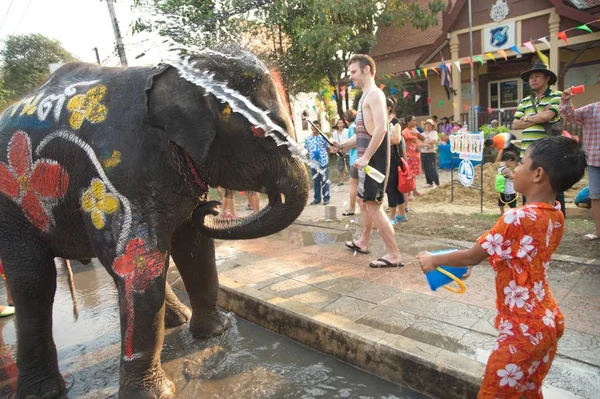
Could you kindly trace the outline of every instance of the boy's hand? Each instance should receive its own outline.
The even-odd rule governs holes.
[[[465,280],[470,276],[472,271],[472,267],[468,267],[468,271],[461,277],[461,280]]]
[[[416,257],[420,264],[422,271],[425,273],[436,269],[436,267],[434,263],[433,262],[433,257],[429,252],[423,251],[416,256]]]

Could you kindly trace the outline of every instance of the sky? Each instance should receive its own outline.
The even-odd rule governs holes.
[[[106,1],[96,0],[0,0],[0,41],[4,40],[8,35],[38,33],[61,42],[64,48],[81,60],[87,62],[96,62],[96,58],[93,48],[97,47],[101,61],[108,65],[118,65],[113,53],[115,48],[115,38]],[[135,19],[131,7],[134,0],[115,0],[115,9],[122,36],[127,40],[132,38],[130,24]],[[135,54],[127,54],[130,65],[135,64]],[[113,60],[106,60],[112,55]]]

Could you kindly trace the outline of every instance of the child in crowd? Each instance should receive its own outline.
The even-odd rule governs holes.
[[[513,185],[514,175],[513,171],[517,164],[517,156],[512,152],[507,152],[502,155],[500,164],[497,173],[505,178],[505,183],[503,192],[499,194],[498,205],[502,215],[506,204],[511,208],[516,208],[517,202],[517,195]]]
[[[516,191],[528,197],[528,203],[519,209],[511,209],[504,213],[491,230],[481,236],[472,248],[434,256],[426,252],[420,253],[417,257],[423,271],[428,272],[440,265],[457,266],[475,266],[487,258],[496,272],[495,282],[497,295],[496,305],[498,313],[494,322],[499,334],[488,362],[478,398],[542,398],[542,383],[549,370],[557,350],[557,343],[564,331],[564,318],[550,290],[546,271],[550,264],[551,256],[559,245],[564,229],[564,217],[555,199],[557,193],[568,190],[583,177],[586,166],[586,154],[574,140],[563,137],[548,137],[536,141],[529,146],[521,163],[514,172],[514,184]]]

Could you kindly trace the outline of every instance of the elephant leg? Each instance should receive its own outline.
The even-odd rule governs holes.
[[[217,309],[217,299],[219,286],[215,260],[215,249],[213,239],[205,237],[199,233],[190,221],[178,227],[173,236],[171,246],[171,254],[179,271],[189,296],[192,310],[192,315],[190,323],[190,331],[195,338],[203,338],[222,334],[230,325],[229,319]]]
[[[17,363],[19,370],[17,385],[17,398],[57,398],[65,391],[65,384],[58,367],[56,347],[52,337],[53,309],[53,304],[56,287],[56,270],[52,254],[44,248],[43,244],[32,238],[25,242],[12,243],[5,240],[2,245],[2,259],[8,284],[11,291],[16,310],[17,326]],[[1,235],[6,238],[10,236]]]
[[[170,328],[179,326],[187,322],[191,317],[191,310],[185,305],[180,301],[169,284],[167,282],[165,293],[165,327]]]
[[[119,398],[170,398],[174,395],[175,385],[165,374],[160,364],[160,354],[164,339],[165,296],[167,253],[145,244],[143,240],[134,238],[127,245],[124,253],[113,260],[111,265],[105,265],[113,277],[118,288],[121,326],[121,352],[119,394]]]

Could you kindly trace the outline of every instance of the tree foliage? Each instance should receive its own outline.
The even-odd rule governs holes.
[[[277,66],[282,72],[286,86],[291,93],[303,91],[319,91],[324,78],[334,89],[339,115],[342,116],[342,101],[338,86],[346,71],[346,63],[353,53],[369,53],[375,42],[377,27],[383,25],[400,27],[408,23],[423,30],[437,23],[439,13],[445,10],[447,1],[443,0],[431,0],[427,7],[421,7],[422,2],[406,0],[248,0],[243,2],[231,0],[137,0],[141,2],[154,4],[159,14],[174,16],[182,22],[178,25],[199,27],[215,34],[209,37],[238,42],[243,35],[263,39],[263,45],[257,47],[261,56]],[[158,24],[161,34],[169,35],[174,39],[184,43],[190,36]],[[211,45],[210,40],[206,39],[199,45]],[[250,11],[244,18],[240,17],[241,12]],[[229,32],[229,37],[222,32]]]
[[[4,85],[3,89],[8,91],[16,96],[21,96],[26,94],[41,84],[49,76],[49,64],[74,61],[76,58],[63,48],[59,41],[50,39],[40,34],[30,34],[26,35],[12,35],[8,36],[4,43],[4,47],[0,51],[0,58],[2,62],[1,71]]]

